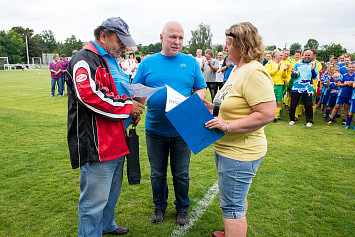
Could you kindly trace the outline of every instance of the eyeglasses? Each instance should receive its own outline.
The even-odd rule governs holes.
[[[232,32],[228,29],[226,29],[225,34],[226,36],[230,36],[234,38],[237,38],[237,36]]]

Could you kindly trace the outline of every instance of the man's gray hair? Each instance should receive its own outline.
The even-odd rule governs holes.
[[[213,50],[211,49],[206,49],[205,52],[206,53],[212,56],[210,57],[213,57]]]

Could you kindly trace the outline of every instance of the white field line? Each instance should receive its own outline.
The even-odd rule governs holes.
[[[205,195],[192,210],[189,214],[189,219],[190,219],[188,224],[184,226],[179,226],[174,229],[171,234],[171,237],[181,237],[185,235],[189,229],[193,226],[196,221],[198,221],[217,194],[218,192],[218,181],[216,181],[210,188]]]

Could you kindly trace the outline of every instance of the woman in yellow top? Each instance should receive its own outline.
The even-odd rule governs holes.
[[[247,228],[247,223],[245,215],[247,208],[247,202],[246,198],[252,179],[255,175],[257,169],[266,153],[267,147],[267,143],[263,127],[268,123],[272,121],[275,116],[276,110],[276,105],[272,79],[263,66],[257,60],[262,57],[264,49],[261,37],[258,33],[258,31],[249,21],[231,26],[226,32],[226,44],[225,49],[230,60],[236,65],[225,84],[216,96],[221,100],[219,115],[205,124],[208,129],[218,128],[227,134],[214,144],[215,152],[215,159],[218,172],[219,194],[220,203],[223,213],[223,220],[225,231],[216,231],[213,236],[246,236]],[[213,108],[213,104],[205,100],[206,105],[211,111]]]

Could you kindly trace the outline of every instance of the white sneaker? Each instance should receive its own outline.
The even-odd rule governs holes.
[[[309,121],[306,125],[306,127],[312,127],[314,125],[310,122]]]
[[[290,120],[289,125],[294,125],[295,123],[295,121],[291,121]]]

